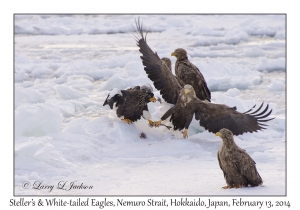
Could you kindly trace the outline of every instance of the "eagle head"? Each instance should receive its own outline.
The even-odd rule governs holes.
[[[140,89],[143,90],[144,90],[148,93],[153,93],[153,89],[151,85],[147,83],[146,83],[142,85],[140,85]]]
[[[164,64],[168,67],[170,71],[172,71],[171,64],[172,66],[171,61],[169,58],[163,57],[161,60],[163,64]]]
[[[178,100],[182,100],[180,101],[184,102],[184,105],[187,103],[191,102],[196,96],[195,92],[192,86],[190,85],[185,85],[183,89],[182,87],[182,89],[179,96]]]
[[[221,137],[224,143],[230,143],[232,139],[233,142],[233,133],[229,130],[225,128],[222,129],[214,135],[217,136]]]
[[[108,94],[108,95],[104,103],[103,104],[104,107],[105,105],[109,104],[110,108],[113,109],[113,106],[116,101],[118,105],[118,102],[121,98],[122,97],[122,93],[119,89],[115,88]]]
[[[147,103],[150,102],[154,102],[156,101],[156,97],[155,99],[153,92],[153,89],[151,85],[147,83],[144,84],[140,86],[140,90],[145,91],[147,93],[147,97],[145,97],[149,99],[146,99]]]
[[[187,59],[187,54],[186,50],[185,50],[182,48],[178,48],[170,55],[173,56],[174,56],[178,59],[176,60],[180,60]]]

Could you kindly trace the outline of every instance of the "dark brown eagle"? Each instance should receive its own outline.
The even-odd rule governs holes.
[[[147,103],[151,102],[155,102],[156,100],[154,96],[153,91],[151,86],[147,84],[140,86],[135,86],[134,88],[130,88],[126,90],[119,90],[116,88],[111,91],[108,95],[103,105],[104,106],[108,104],[112,110],[115,104],[117,116],[122,120],[127,123],[131,123],[139,120],[142,116],[147,120],[152,123],[150,115],[148,108]]]
[[[172,63],[170,59],[165,57],[161,58],[162,63],[163,63],[167,66],[170,71],[172,71]]]
[[[211,101],[211,95],[210,91],[207,86],[207,84],[202,74],[198,68],[188,60],[187,53],[183,48],[177,48],[171,55],[171,56],[175,56],[177,58],[175,66],[175,72],[176,76],[182,80],[185,84],[187,84],[191,85],[194,89],[198,98],[202,100],[206,100]]]
[[[187,60],[180,60],[180,63],[177,58],[175,70],[176,76],[172,74],[171,67],[171,63],[170,59],[166,58],[160,59],[156,52],[155,54],[152,50],[148,45],[146,41],[146,35],[144,36],[142,25],[139,19],[136,21],[137,35],[137,45],[140,49],[139,50],[142,54],[141,58],[143,63],[144,67],[149,79],[153,81],[154,85],[160,92],[162,96],[165,101],[172,104],[176,104],[179,93],[185,84],[190,84],[195,86],[196,94],[198,98],[202,100],[206,100],[210,101],[210,92],[207,87],[204,79],[202,75],[198,69],[192,64]],[[179,75],[176,74],[179,72]]]
[[[263,182],[256,168],[256,164],[254,160],[247,154],[245,150],[238,147],[234,141],[232,132],[230,130],[223,128],[218,132],[214,135],[222,137],[223,143],[220,149],[217,154],[218,158],[219,165],[224,175],[225,181],[226,179],[227,186],[223,187],[223,189],[232,188],[240,188],[244,186],[246,187],[249,185],[253,187],[256,186],[261,185]]]
[[[270,115],[272,110],[268,111],[269,107],[268,104],[265,109],[261,111],[263,104],[256,110],[250,113],[255,106],[248,111],[243,113],[236,111],[236,107],[230,107],[226,105],[220,104],[216,104],[201,100],[197,97],[193,88],[191,85],[185,85],[181,90],[177,101],[175,105],[171,108],[162,116],[160,121],[153,122],[152,125],[157,127],[166,119],[171,116],[170,121],[172,122],[174,130],[183,130],[183,137],[186,138],[188,137],[188,128],[192,120],[194,115],[196,120],[200,120],[200,125],[210,132],[217,133],[221,128],[226,128],[232,131],[233,135],[238,135],[242,134],[246,132],[255,132],[259,130],[266,129],[262,126],[267,126],[261,123],[266,122],[273,119],[265,119]]]
[[[163,64],[165,64],[172,73],[172,63],[170,59],[165,57],[164,56],[161,60]],[[175,77],[177,81],[181,87],[184,87],[185,83],[179,78],[176,76]]]

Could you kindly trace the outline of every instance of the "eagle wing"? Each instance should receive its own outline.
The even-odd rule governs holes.
[[[255,132],[259,130],[266,129],[263,127],[267,125],[262,124],[262,122],[266,122],[273,119],[275,118],[265,119],[270,115],[272,110],[269,111],[269,107],[267,104],[266,109],[262,110],[263,104],[257,109],[251,112],[255,106],[246,112],[242,113],[237,111],[235,107],[230,107],[225,105],[219,104],[215,104],[198,100],[194,100],[194,105],[195,119],[200,121],[200,125],[210,132],[216,133],[223,128],[229,129],[234,135],[238,135],[242,134],[246,132],[251,132],[249,133]]]
[[[256,165],[255,161],[247,154],[245,150],[238,148],[237,147],[233,153],[232,152],[233,158],[231,159],[236,160],[234,163],[234,164],[237,169],[240,173],[242,175],[246,177],[252,186],[257,186],[262,183],[262,180],[257,170],[255,165]]]
[[[165,101],[172,104],[176,104],[179,93],[182,88],[184,83],[180,84],[179,78],[176,78],[165,64],[163,64],[158,55],[152,51],[152,50],[148,45],[146,41],[146,34],[144,37],[142,26],[138,19],[136,23],[137,33],[137,45],[140,49],[139,50],[142,54],[141,58],[144,66],[144,70],[145,70],[150,80],[152,80],[156,89],[160,90],[162,96]]]
[[[206,100],[211,101],[211,95],[210,91],[207,86],[207,84],[203,76],[197,67],[188,60],[184,61],[180,61],[178,65],[175,69],[176,76],[177,76],[186,84],[190,84],[194,89],[197,97],[202,100]]]
[[[220,160],[220,157],[219,150],[217,154],[218,161],[220,168],[223,172],[224,177],[226,180],[226,175],[225,171],[222,166],[222,164]]]

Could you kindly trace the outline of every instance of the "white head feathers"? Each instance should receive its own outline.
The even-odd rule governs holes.
[[[145,90],[149,92],[149,90],[152,94],[153,90],[153,89],[151,85],[147,83],[140,85],[141,90]]]
[[[121,90],[117,89],[119,88],[114,88],[109,94],[109,95],[108,99],[110,99],[116,95],[117,94],[121,95],[122,97],[122,93]]]

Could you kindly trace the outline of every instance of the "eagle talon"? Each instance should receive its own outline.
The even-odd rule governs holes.
[[[234,187],[235,189],[240,188],[242,188],[242,185],[238,185]]]
[[[221,188],[223,189],[228,189],[232,188],[232,187],[228,185],[223,187]]]
[[[183,133],[183,137],[186,138],[188,138],[188,130],[187,129],[183,129],[185,130],[181,133]]]
[[[149,124],[148,125],[149,127],[153,127],[154,126],[153,122],[154,123],[153,121],[149,119],[148,122]]]
[[[121,119],[121,120],[129,124],[133,123],[132,122],[130,119],[125,118]]]
[[[151,103],[152,102],[156,102],[156,98],[154,97],[153,97],[149,99]]]
[[[161,125],[162,120],[158,121],[154,121],[152,124],[153,126],[158,127]]]

